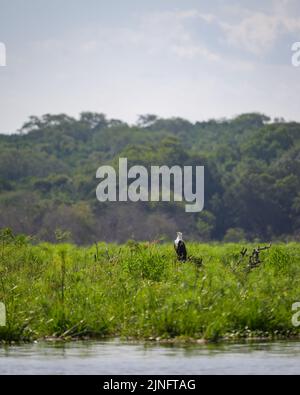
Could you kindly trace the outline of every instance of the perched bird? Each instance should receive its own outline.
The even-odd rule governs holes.
[[[187,252],[185,244],[183,240],[183,234],[180,232],[177,233],[177,238],[174,243],[174,247],[179,261],[184,262],[187,260]]]

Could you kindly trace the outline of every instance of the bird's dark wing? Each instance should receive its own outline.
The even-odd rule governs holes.
[[[184,242],[182,242],[181,249],[181,254],[184,260],[186,260],[187,256],[187,251],[186,246]]]
[[[178,244],[178,246],[176,250],[176,252],[178,256],[179,259],[185,261],[187,258],[187,252],[185,244],[183,241],[180,241]]]

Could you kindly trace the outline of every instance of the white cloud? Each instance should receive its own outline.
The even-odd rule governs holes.
[[[243,40],[247,41],[248,33],[248,23],[241,27],[228,25],[215,15],[208,13],[202,13],[194,9],[181,11],[170,11],[150,13],[138,18],[136,25],[129,28],[116,28],[92,26],[83,30],[71,32],[60,40],[49,39],[32,43],[36,51],[51,54],[68,53],[71,57],[75,54],[84,56],[95,55],[104,50],[117,53],[121,49],[133,50],[146,55],[159,58],[168,56],[174,56],[183,60],[196,60],[209,63],[217,63],[221,66],[235,70],[253,70],[253,65],[244,60],[232,59],[226,55],[226,51],[218,52],[205,42],[207,38],[200,35],[192,34],[190,21],[206,25],[215,24],[219,30],[220,26],[226,33],[227,40],[238,46]],[[250,40],[244,47],[252,49]],[[242,36],[237,30],[245,30]],[[251,38],[256,41],[256,35]]]
[[[260,12],[254,12],[241,10],[241,20],[237,23],[229,23],[225,21],[219,20],[219,24],[225,33],[227,43],[235,47],[249,52],[254,54],[259,55],[274,48],[277,40],[283,35],[289,33],[300,33],[300,18],[286,15],[275,12],[268,14]]]
[[[172,53],[182,58],[194,59],[196,57],[200,57],[205,59],[209,61],[215,62],[220,60],[220,56],[217,54],[208,50],[208,49],[203,46],[190,44],[191,45],[173,45],[171,48]]]
[[[231,45],[245,50],[255,54],[259,54],[272,48],[280,30],[280,25],[277,17],[267,15],[260,13],[254,13],[242,20],[237,24],[229,24],[224,22],[220,24],[226,35],[227,42]]]
[[[201,37],[193,37],[190,31],[189,21],[198,19],[200,23],[211,23],[215,17],[210,14],[204,14],[200,13],[196,10],[185,10],[183,11],[178,11],[154,13],[150,14],[143,18],[140,28],[141,34],[143,38],[141,43],[147,48],[149,54],[164,54],[169,53],[182,58],[191,59],[198,58],[210,62],[214,62],[219,59],[219,55],[207,47]]]
[[[193,59],[200,58],[209,62],[219,61],[226,52],[226,48],[224,48],[222,56],[214,51],[211,46],[205,43],[207,37],[195,36],[191,34],[190,23],[197,21],[199,25],[204,24],[214,26],[216,33],[220,35],[218,40],[229,47],[233,47],[255,55],[261,55],[273,49],[278,39],[283,35],[290,33],[300,33],[300,17],[291,15],[290,7],[295,4],[294,0],[274,0],[273,7],[268,13],[240,7],[233,8],[229,6],[222,10],[218,9],[213,13],[202,13],[196,9],[155,13],[149,14],[143,18],[140,28],[140,41],[150,53],[154,54],[168,51],[181,58]],[[223,31],[223,37],[219,34]]]
[[[156,27],[162,25],[176,33],[173,38],[181,39],[185,36],[188,36],[188,23],[192,20],[198,20],[199,24],[204,23],[212,25],[224,32],[225,38],[227,45],[258,55],[270,50],[275,46],[277,40],[284,34],[293,33],[300,34],[300,16],[294,16],[293,10],[300,4],[295,0],[273,0],[272,9],[265,12],[252,10],[238,6],[227,6],[222,9],[216,9],[214,13],[203,13],[194,9],[181,11],[167,12],[152,14],[148,16],[148,23]],[[202,51],[204,46],[200,36],[197,43],[192,41],[191,37],[187,38],[188,43],[186,51],[182,48],[173,52],[181,56],[186,55],[189,59],[192,54],[196,56],[203,56],[207,53],[208,59],[215,60],[217,56],[211,56],[211,52],[208,47],[206,51]],[[168,34],[166,31],[166,38]]]

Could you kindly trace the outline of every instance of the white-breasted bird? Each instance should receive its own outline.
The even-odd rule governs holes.
[[[181,232],[177,232],[177,238],[174,242],[174,247],[179,261],[184,262],[187,260],[187,251],[185,243],[183,239],[183,235]]]

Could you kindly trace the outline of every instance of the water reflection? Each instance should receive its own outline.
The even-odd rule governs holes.
[[[0,374],[178,374],[300,374],[300,342],[257,343],[204,345],[167,345],[132,343],[125,343],[115,340],[113,341],[91,342],[54,343],[40,343],[27,345],[7,347],[0,347]]]

